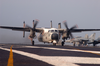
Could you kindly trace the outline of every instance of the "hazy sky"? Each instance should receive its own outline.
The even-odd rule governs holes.
[[[98,28],[100,29],[100,0],[0,0],[0,25],[3,26],[17,26],[15,27],[19,26],[22,27],[23,25],[23,21],[25,21],[28,25],[32,26],[32,20],[35,19],[39,19],[39,23],[37,27],[50,27],[50,23],[51,19],[53,22],[53,27],[58,28],[58,23],[61,22],[61,23],[65,20],[67,20],[68,26],[71,27],[76,24],[77,24],[79,28],[85,28],[89,29],[92,28],[90,29],[96,28],[94,29]],[[8,30],[4,29],[0,29],[0,43],[3,43],[7,42],[9,43],[13,42],[17,43],[21,43],[25,42],[28,43],[31,41],[27,39],[27,38],[29,34],[30,33],[26,33],[26,36],[23,40],[23,32]],[[74,33],[75,36],[84,36],[85,34],[89,34],[90,36],[93,32],[84,32],[80,33]],[[99,32],[95,32],[96,33],[96,39],[99,35],[100,37],[100,31]],[[62,23],[62,28],[65,28],[63,24]],[[26,41],[27,40],[29,41]]]

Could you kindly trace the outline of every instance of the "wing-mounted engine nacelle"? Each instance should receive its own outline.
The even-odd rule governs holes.
[[[65,31],[62,35],[62,39],[64,40],[68,38],[67,33]]]
[[[30,30],[30,33],[29,38],[34,39],[32,38],[36,37],[35,33],[35,29],[38,23],[38,20],[34,21],[33,19],[33,28],[28,25],[25,25],[25,20],[23,23],[23,28],[26,28]],[[25,37],[25,31],[23,31],[23,37]]]
[[[31,30],[30,33],[29,37],[32,38],[34,38],[36,36],[35,32]]]

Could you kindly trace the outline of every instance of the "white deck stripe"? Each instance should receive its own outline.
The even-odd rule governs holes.
[[[85,50],[82,50],[73,48],[71,49],[67,49],[57,48],[45,47],[32,46],[23,46],[25,47],[34,48],[38,48],[49,49],[56,50],[65,51],[69,51],[82,52],[92,53],[95,54],[100,55],[100,51],[91,51],[87,50],[89,51]]]
[[[51,64],[57,66],[79,66],[76,64],[73,63],[84,64],[100,64],[100,58],[86,57],[77,57],[63,56],[41,56],[34,54],[22,51],[16,50],[13,49],[13,52],[18,54],[26,56],[32,58],[39,60],[40,60],[49,64]],[[0,47],[0,49],[8,51],[10,51],[10,49]],[[56,49],[56,48],[55,47],[55,49]],[[69,50],[70,50],[70,49],[69,48]]]

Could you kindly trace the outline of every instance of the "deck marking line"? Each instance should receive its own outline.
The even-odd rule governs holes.
[[[66,51],[70,51],[83,52],[92,53],[93,54],[100,55],[100,51],[94,51],[82,50],[76,48],[68,49],[56,48],[44,47],[31,46],[24,46],[24,47],[37,48],[49,49],[56,50],[61,50]],[[70,48],[70,47],[69,46],[69,48]]]
[[[7,66],[13,66],[13,55],[12,48],[13,44],[10,48],[10,52],[8,62]]]
[[[100,55],[99,53],[96,53],[92,51],[82,50],[81,51],[94,54],[99,55]],[[81,49],[74,48],[72,49],[79,50]]]
[[[27,52],[17,50],[13,49],[13,52],[18,54],[32,58],[40,60],[49,64],[51,64],[55,66],[80,66],[74,63],[87,64],[100,64],[100,61],[99,63],[100,59],[100,58],[96,58],[86,57],[77,57],[63,56],[53,56],[55,57],[49,56],[42,56],[35,54]],[[8,51],[11,51],[9,49],[0,47],[0,49]],[[69,60],[66,60],[67,59]]]

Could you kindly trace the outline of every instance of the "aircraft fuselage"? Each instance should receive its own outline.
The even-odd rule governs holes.
[[[49,29],[44,29],[44,31],[43,32],[39,34],[38,39],[40,42],[51,43],[58,43],[60,37],[59,32],[56,28],[53,28]]]

